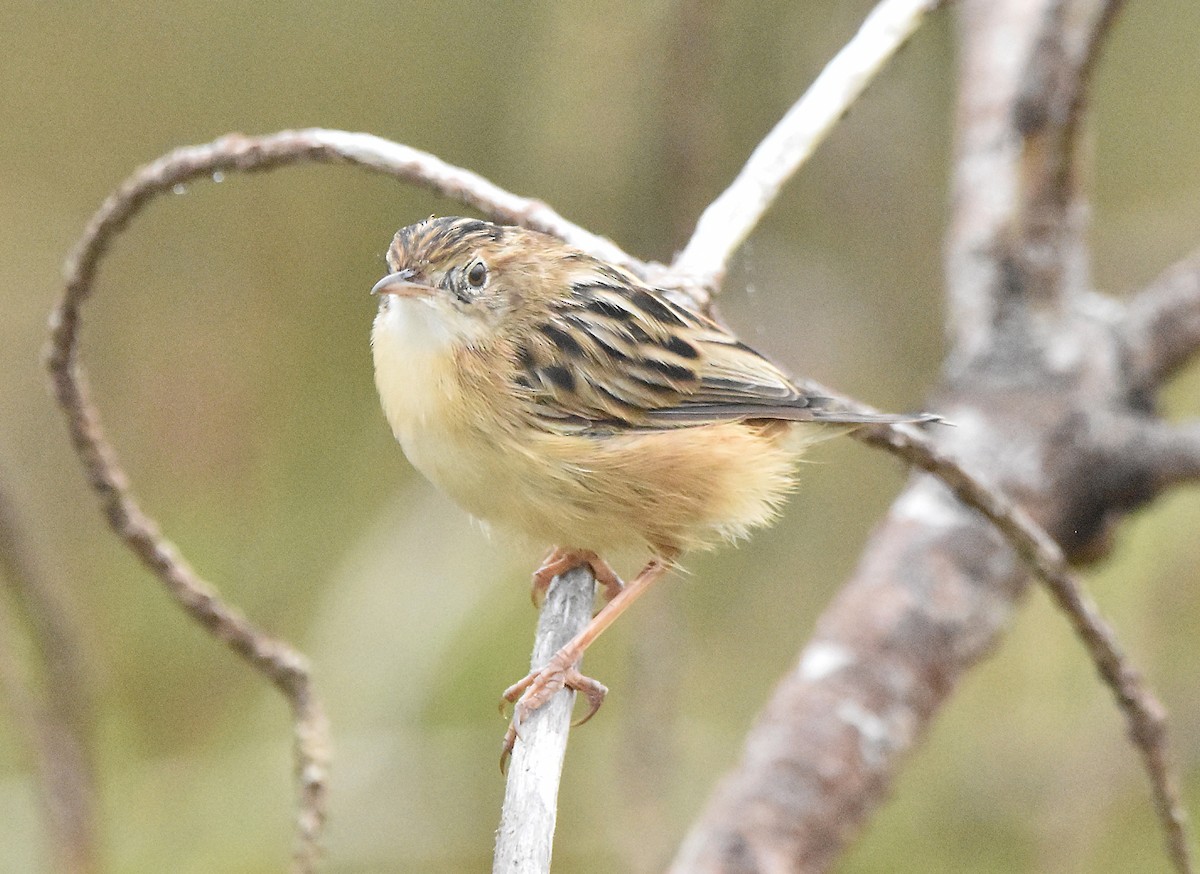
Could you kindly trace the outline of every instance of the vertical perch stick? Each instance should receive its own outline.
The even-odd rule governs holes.
[[[493,865],[493,874],[543,874],[549,872],[556,819],[558,791],[575,696],[571,689],[563,689],[523,724],[507,773],[507,782]],[[584,629],[590,619],[595,595],[595,582],[588,567],[572,569],[552,582],[540,615],[531,662],[532,670],[543,668],[558,650]]]

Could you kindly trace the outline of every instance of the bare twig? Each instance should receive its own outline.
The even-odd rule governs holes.
[[[1096,63],[1102,43],[1124,5],[1123,0],[1055,0],[1044,7],[1045,20],[1039,30],[1039,38],[1025,66],[1025,72],[1014,105],[1014,122],[1018,132],[1028,138],[1044,132],[1054,137],[1053,153],[1041,148],[1034,157],[1042,169],[1056,175],[1069,167],[1075,137],[1083,113],[1091,71]]]
[[[64,598],[37,561],[4,480],[0,476],[0,577],[12,592],[14,605],[20,608],[34,639],[40,695],[26,685],[11,646],[0,640],[0,656],[5,664],[0,673],[34,756],[37,781],[46,813],[47,830],[58,870],[79,874],[99,870],[99,860],[95,840],[94,779],[87,735],[90,713],[85,664],[79,645],[77,629]],[[0,618],[0,638],[11,637],[14,623],[6,615]]]
[[[369,134],[313,128],[256,136],[231,134],[206,144],[179,148],[136,170],[96,213],[68,265],[68,281],[71,268],[81,277],[90,277],[112,236],[152,198],[181,185],[225,171],[255,172],[300,163],[327,162],[356,164],[432,190],[476,208],[498,221],[521,224],[556,236],[596,256],[644,273],[646,266],[611,242],[568,221],[541,201],[514,195],[471,171],[449,164],[431,154]],[[98,246],[89,242],[92,236],[103,237]]]
[[[805,93],[755,149],[734,182],[704,210],[688,243],[672,264],[671,271],[676,280],[711,291],[718,287],[731,257],[755,227],[790,178],[841,119],[882,67],[917,29],[925,15],[941,5],[941,0],[884,0],[875,7],[857,33],[833,59]]]
[[[1175,485],[1200,481],[1200,420],[1194,419],[1177,424],[1155,422],[1148,425],[1141,431],[1144,452],[1154,476],[1154,487],[1159,491]]]
[[[99,870],[96,850],[92,776],[86,748],[71,726],[54,711],[44,692],[35,691],[43,678],[31,675],[40,668],[43,674],[46,667],[23,664],[17,644],[17,621],[10,613],[8,599],[0,599],[0,690],[13,725],[32,762],[32,782],[42,807],[45,826],[45,842],[53,870],[71,874],[88,874]]]
[[[557,810],[557,796],[575,697],[573,690],[563,688],[523,725],[507,771],[508,778],[493,862],[493,874],[549,874]],[[581,566],[553,580],[541,610],[531,662],[532,671],[544,667],[556,652],[584,628],[590,619],[595,595],[595,583],[590,569]]]
[[[1123,327],[1123,338],[1133,360],[1132,364],[1145,388],[1156,388],[1194,357],[1200,349],[1200,250],[1169,267],[1131,300]]]
[[[645,265],[626,253],[610,240],[594,234],[567,220],[541,201],[512,194],[479,175],[447,163],[431,154],[369,134],[320,129],[293,132],[290,136],[305,137],[327,150],[329,158],[349,161],[433,190],[478,209],[497,221],[518,224],[553,235],[595,256],[629,268],[638,273],[645,272]],[[290,153],[296,147],[286,142],[280,144]],[[275,137],[289,136],[285,133]]]

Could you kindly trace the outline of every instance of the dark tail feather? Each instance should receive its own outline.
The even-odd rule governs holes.
[[[911,424],[946,423],[940,415],[929,413],[907,414],[878,414],[858,413],[849,411],[814,409],[810,408],[803,411],[810,415],[797,418],[818,422],[832,424]]]
[[[778,404],[749,403],[689,404],[648,411],[641,426],[652,429],[681,427],[744,420],[776,420],[830,424],[868,425],[873,424],[923,424],[944,421],[941,416],[929,413],[897,414],[860,413],[834,407],[835,401],[825,397],[809,395],[797,398],[795,402]]]

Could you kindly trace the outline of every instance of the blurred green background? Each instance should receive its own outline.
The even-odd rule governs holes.
[[[182,616],[103,524],[48,394],[39,357],[64,255],[101,199],[135,166],[171,148],[225,134],[315,125],[369,131],[428,150],[555,207],[642,257],[668,259],[703,205],[725,186],[752,147],[852,33],[868,2],[626,3],[94,3],[9,0],[0,7],[0,467],[45,576],[66,590],[86,655],[103,861],[115,872],[280,871],[289,852],[293,798],[288,713],[277,695]],[[84,354],[106,426],[145,504],[198,569],[255,620],[310,654],[335,734],[327,871],[448,872],[487,870],[503,787],[497,771],[497,693],[524,672],[535,619],[526,592],[536,556],[491,543],[407,466],[377,407],[367,341],[374,306],[367,294],[396,227],[458,206],[351,168],[307,167],[198,185],[154,205],[116,245],[85,314]],[[689,574],[659,588],[588,655],[587,670],[614,689],[601,715],[571,739],[555,855],[557,872],[659,871],[740,746],[740,738],[855,560],[864,538],[903,480],[896,463],[844,440],[822,447],[784,521],[740,548],[688,559]],[[936,377],[942,350],[941,261],[955,68],[952,18],[932,20],[819,151],[739,256],[721,306],[741,334],[791,367],[888,409],[917,408]],[[890,803],[841,866],[843,872],[1126,872],[1164,869],[1143,775],[1116,711],[1063,620],[1035,593],[995,658],[967,679],[900,781]],[[1200,239],[1200,5],[1191,0],[1130,3],[1103,57],[1094,93],[1088,162],[1095,179],[1095,274],[1102,287],[1119,293],[1142,284]],[[1160,501],[1124,528],[1114,560],[1089,575],[1097,596],[1171,708],[1192,810],[1200,809],[1200,651],[1200,495],[1194,490]],[[0,704],[0,872],[49,871],[28,746],[6,701]],[[23,665],[33,647],[8,590],[5,648]],[[1196,369],[1172,387],[1172,410],[1196,414]]]

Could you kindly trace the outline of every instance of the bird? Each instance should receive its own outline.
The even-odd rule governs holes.
[[[398,230],[387,252],[388,273],[371,290],[380,299],[371,334],[375,380],[386,419],[411,464],[464,510],[489,526],[550,549],[532,578],[535,602],[557,574],[589,565],[607,601],[580,634],[502,695],[515,709],[502,745],[502,770],[526,720],[564,685],[583,694],[591,706],[582,723],[598,710],[608,689],[577,668],[584,650],[640,595],[673,568],[680,554],[739,539],[774,520],[794,484],[796,465],[809,443],[857,425],[935,422],[938,416],[870,414],[851,411],[801,386],[724,326],[622,268],[538,231],[454,216],[429,218]],[[635,551],[649,557],[641,571],[625,584],[603,556]]]

